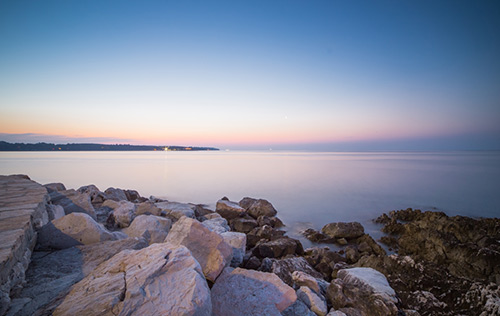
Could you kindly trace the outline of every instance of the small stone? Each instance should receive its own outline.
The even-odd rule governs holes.
[[[308,306],[312,312],[319,316],[325,316],[328,311],[327,306],[325,301],[308,287],[302,285],[297,292],[298,298]]]

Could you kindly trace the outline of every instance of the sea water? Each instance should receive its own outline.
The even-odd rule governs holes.
[[[152,195],[174,201],[205,204],[213,208],[217,200],[225,196],[236,202],[246,196],[268,199],[278,211],[278,215],[286,224],[291,235],[296,235],[299,230],[309,227],[319,229],[327,223],[338,221],[360,221],[366,230],[376,237],[380,228],[371,221],[381,214],[393,210],[411,208],[443,211],[449,215],[461,215],[475,217],[500,217],[500,152],[287,152],[219,151],[212,152],[0,152],[0,174],[26,174],[39,183],[62,182],[69,188],[78,188],[83,185],[94,184],[103,191],[109,187],[138,190],[141,195],[148,197]]]

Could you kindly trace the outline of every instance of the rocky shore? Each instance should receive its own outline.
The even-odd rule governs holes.
[[[32,224],[32,242],[26,243],[22,264],[9,264],[16,256],[6,257],[4,267],[17,267],[2,272],[0,315],[285,315],[353,316],[376,315],[500,315],[500,219],[474,219],[409,209],[384,214],[376,219],[386,234],[381,240],[390,254],[357,223],[330,222],[319,231],[308,229],[302,233],[312,242],[336,244],[337,252],[326,247],[304,248],[299,240],[288,237],[273,205],[267,200],[246,197],[238,202],[223,198],[217,201],[214,211],[203,205],[174,202],[154,197],[144,198],[137,191],[111,188],[102,191],[92,184],[76,189],[67,189],[60,182],[42,186],[48,193],[40,198],[44,208],[36,207],[37,221]],[[4,200],[10,191],[9,186],[4,186],[0,196]],[[15,186],[35,184],[25,178]],[[12,185],[17,178],[3,177]]]

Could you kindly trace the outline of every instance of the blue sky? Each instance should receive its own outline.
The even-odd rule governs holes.
[[[95,141],[116,143],[207,145],[227,148],[340,149],[434,149],[500,149],[500,3],[496,1],[151,1],[1,1],[0,9],[0,138],[12,141]]]

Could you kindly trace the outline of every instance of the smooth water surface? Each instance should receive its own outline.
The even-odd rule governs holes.
[[[110,186],[138,190],[141,195],[148,197],[152,195],[176,201],[208,204],[214,206],[216,201],[225,195],[235,202],[246,196],[269,199],[278,211],[278,216],[291,228],[312,226],[318,229],[328,222],[337,221],[360,221],[370,233],[378,228],[369,222],[383,212],[411,207],[426,210],[441,210],[450,215],[463,215],[475,217],[500,217],[500,152],[397,153],[393,152],[344,153],[276,152],[242,152],[0,152],[0,174],[26,174],[39,183],[62,182],[70,189],[94,183],[103,191]]]

